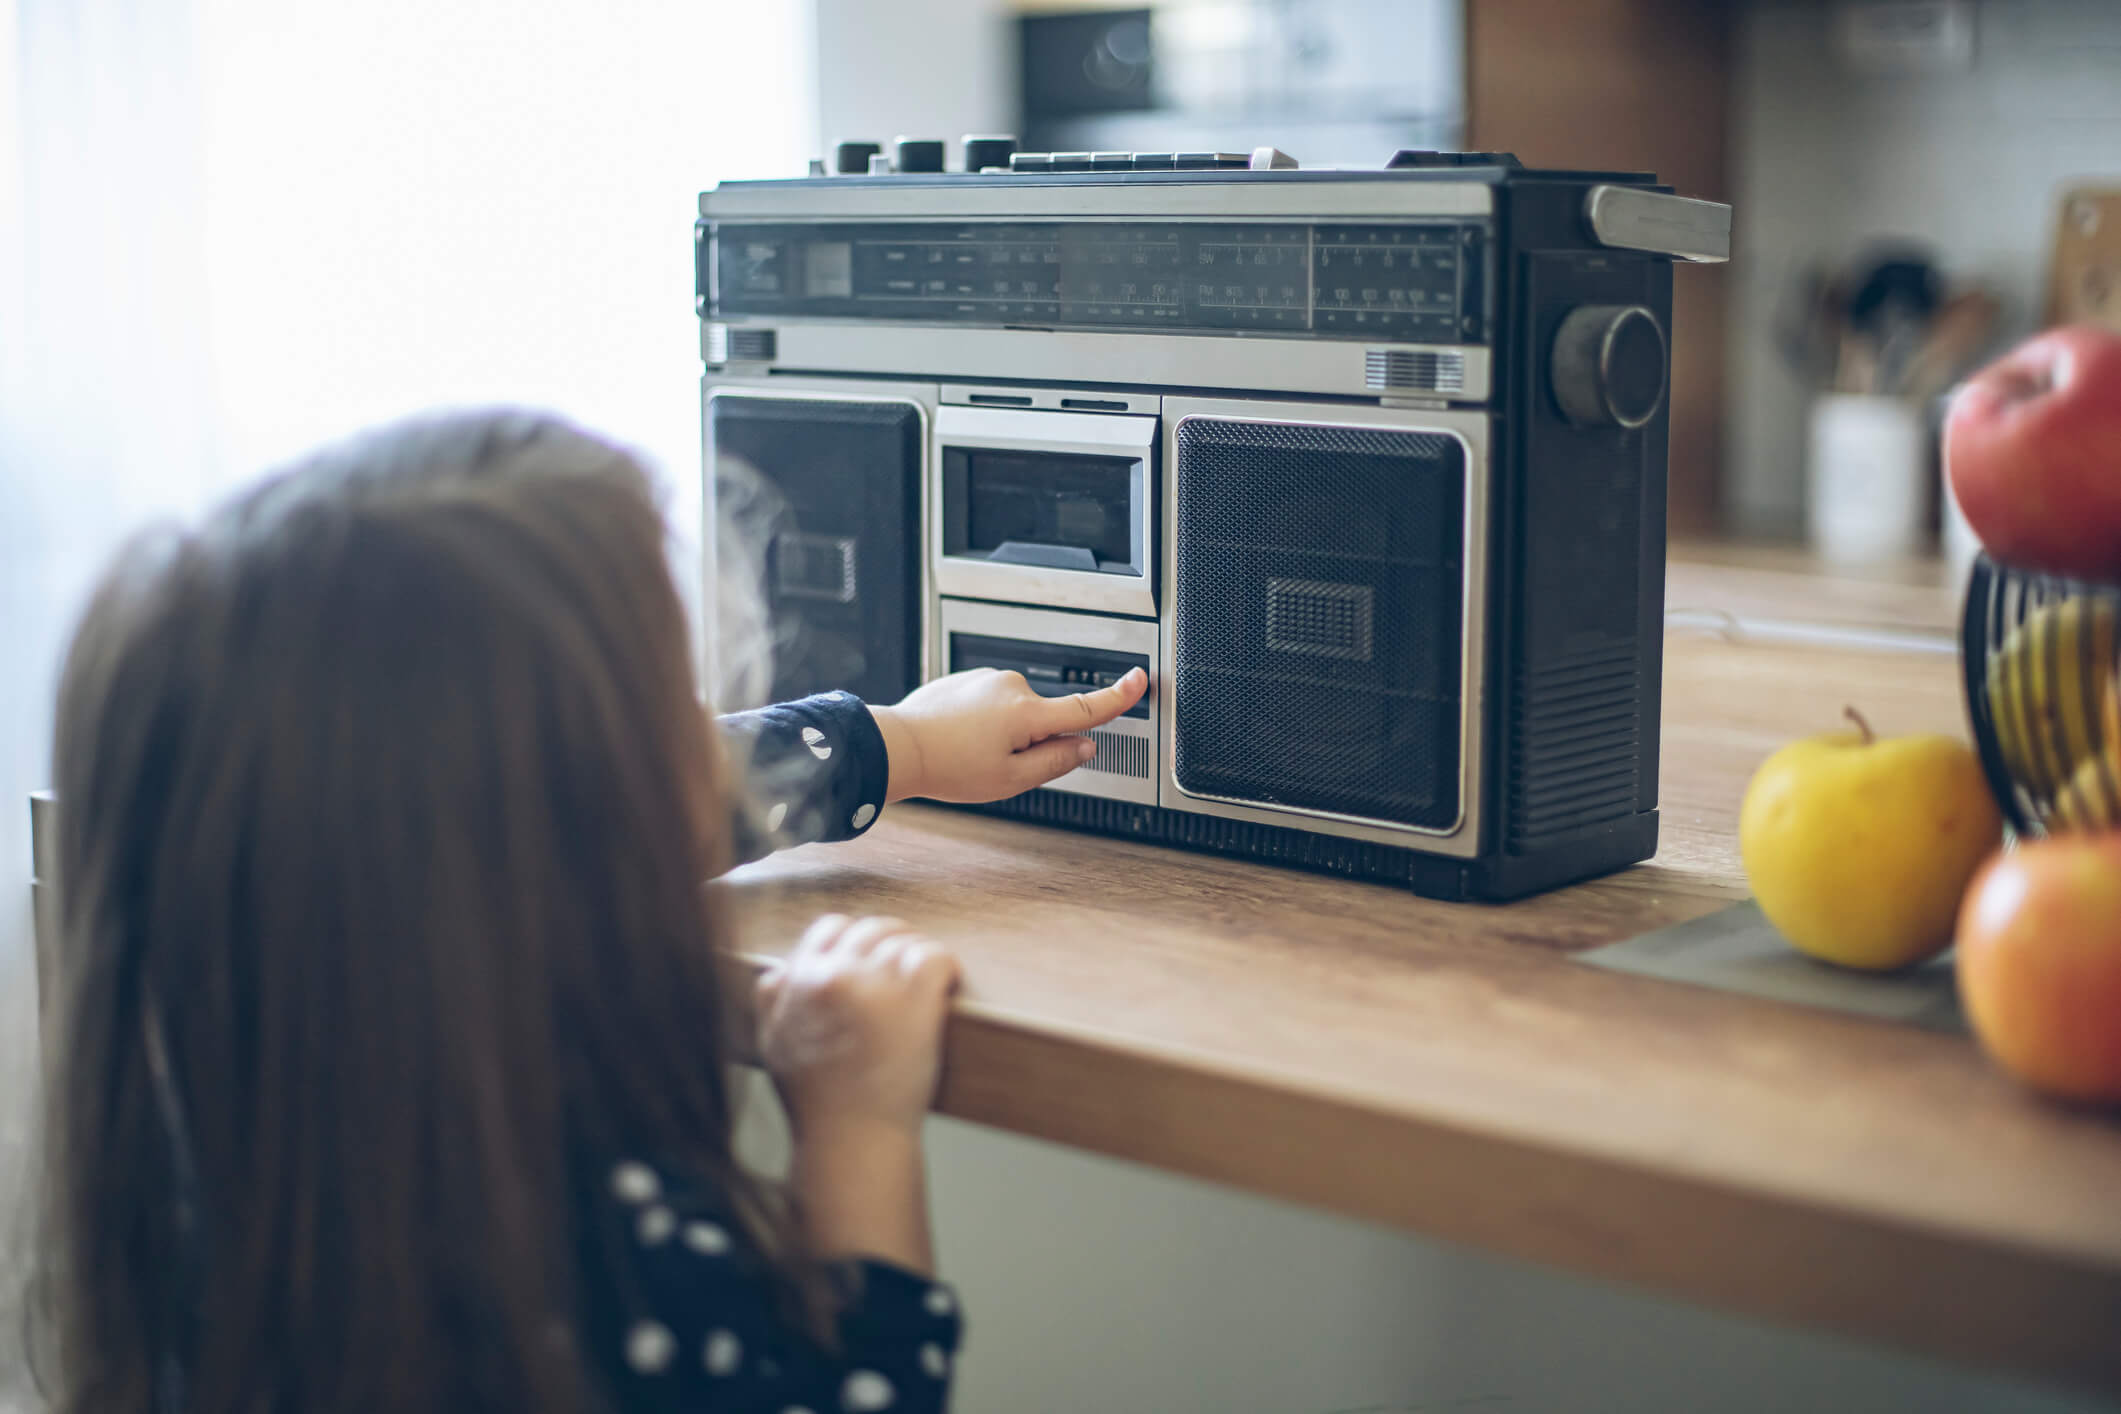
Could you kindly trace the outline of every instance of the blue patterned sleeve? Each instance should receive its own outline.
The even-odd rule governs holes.
[[[830,1349],[784,1319],[765,1260],[724,1204],[671,1170],[628,1159],[611,1168],[584,1227],[585,1335],[598,1368],[608,1373],[615,1408],[627,1414],[703,1414],[707,1411],[744,1411],[748,1414],[945,1414],[964,1328],[957,1295],[950,1286],[888,1263],[866,1260],[832,1264],[823,1273],[840,1300]]]
[[[833,692],[719,718],[739,785],[732,810],[736,863],[750,862],[776,850],[806,843],[852,839],[867,830],[881,814],[890,775],[885,741],[866,704],[848,692]]]

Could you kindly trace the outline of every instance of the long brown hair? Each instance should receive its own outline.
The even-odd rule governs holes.
[[[778,1239],[770,1197],[733,1160],[718,919],[701,881],[724,861],[722,764],[692,677],[684,611],[666,565],[663,525],[640,466],[614,446],[545,416],[486,412],[427,418],[355,438],[263,483],[190,533],[160,533],[127,549],[92,599],[62,676],[55,755],[60,1022],[50,1126],[54,1247],[46,1285],[63,1414],[176,1414],[271,1414],[335,1411],[576,1413],[601,1402],[578,1340],[580,1242],[570,1170],[582,1154],[654,1152],[720,1189],[771,1250]]]

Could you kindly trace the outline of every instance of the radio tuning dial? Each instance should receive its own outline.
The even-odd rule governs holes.
[[[917,139],[900,136],[895,141],[895,169],[902,173],[941,173],[945,165],[945,150],[943,141],[932,139]]]
[[[976,173],[992,168],[1009,168],[1017,147],[1017,139],[1012,135],[968,135],[963,138],[964,165],[967,172]]]
[[[834,169],[839,174],[867,174],[870,169],[870,158],[882,152],[880,145],[874,142],[842,141],[835,146]]]
[[[1600,306],[1577,307],[1564,318],[1556,332],[1550,360],[1550,377],[1555,399],[1568,421],[1581,426],[1618,426],[1635,430],[1649,423],[1663,403],[1668,370],[1668,352],[1665,334],[1652,311],[1642,306]]]

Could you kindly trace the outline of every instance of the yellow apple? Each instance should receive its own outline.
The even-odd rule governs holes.
[[[1856,729],[1824,734],[1785,746],[1760,766],[1745,794],[1738,833],[1748,880],[1766,917],[1797,949],[1825,961],[1866,970],[1890,970],[1921,961],[1948,946],[1969,881],[2001,840],[2001,818],[1976,756],[1965,744],[1940,734],[1878,740],[1856,711],[1848,710]]]

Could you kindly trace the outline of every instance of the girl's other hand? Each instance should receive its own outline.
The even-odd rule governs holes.
[[[1147,675],[1137,667],[1112,686],[1056,698],[1040,697],[1019,672],[974,669],[940,678],[916,690],[895,706],[870,708],[888,747],[890,801],[916,796],[961,803],[977,803],[1009,797],[1056,779],[1093,758],[1096,748],[1081,734],[1115,719],[1138,703],[1148,688]]]
[[[762,974],[756,990],[760,1057],[779,1090],[797,1138],[867,1132],[916,1134],[935,1094],[939,1074],[942,1027],[959,969],[954,956],[896,919],[819,917],[789,954]]]

